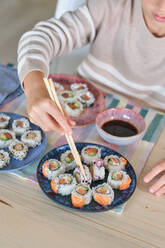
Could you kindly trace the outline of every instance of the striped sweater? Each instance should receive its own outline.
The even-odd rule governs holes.
[[[68,53],[75,48],[79,48],[90,43],[90,52],[83,62],[79,66],[77,70],[82,77],[94,82],[103,84],[117,91],[142,100],[152,106],[160,109],[165,110],[165,81],[164,77],[165,61],[165,38],[157,38],[150,33],[145,24],[142,12],[141,4],[141,0],[88,0],[86,4],[82,6],[73,12],[67,12],[59,19],[52,18],[46,21],[39,22],[32,30],[27,32],[21,37],[18,47],[18,72],[21,83],[30,71],[38,70],[43,72],[47,76],[49,72],[49,64],[53,57]]]

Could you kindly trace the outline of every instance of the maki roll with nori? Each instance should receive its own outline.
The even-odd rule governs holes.
[[[9,146],[9,151],[12,156],[16,159],[18,160],[22,160],[27,156],[28,150],[28,146],[22,142],[16,139],[12,141]]]
[[[107,182],[111,185],[111,187],[115,189],[124,190],[128,188],[129,188],[131,181],[131,179],[129,175],[124,171],[111,171],[108,176]]]
[[[77,166],[73,172],[74,177],[75,177],[78,184],[83,183],[91,184],[92,180],[92,177],[88,167],[86,166],[88,165],[83,165],[84,171],[86,176],[86,180],[84,177],[83,173],[81,171],[79,166]]]
[[[82,83],[73,83],[73,85],[72,83],[70,87],[72,91],[78,93],[78,94],[81,93],[88,91],[88,88],[86,84]]]
[[[2,168],[8,165],[10,161],[10,157],[8,152],[3,150],[0,150],[0,168]]]
[[[8,125],[10,120],[10,116],[9,116],[6,114],[0,113],[0,128],[6,128]]]
[[[97,186],[92,189],[93,191],[93,197],[95,201],[99,204],[103,206],[107,206],[111,204],[113,202],[114,198],[114,192],[112,188],[109,184],[105,183],[104,183],[102,184],[101,184]]]
[[[61,174],[51,180],[51,188],[55,194],[60,194],[64,196],[66,195],[70,195],[72,191],[76,185],[76,179],[70,174]]]
[[[81,114],[83,110],[83,105],[77,100],[76,100],[69,102],[65,102],[64,104],[64,108],[67,114],[72,117],[77,117]]]
[[[50,160],[46,160],[43,165],[42,167],[42,171],[43,175],[49,179],[52,179],[60,174],[64,173],[65,171],[65,165],[59,161],[55,159],[48,159]]]
[[[115,155],[108,155],[110,156],[106,156],[104,159],[104,163],[105,167],[108,171],[119,171],[125,169],[126,164],[126,160],[125,159],[121,157],[121,158]]]
[[[96,146],[87,146],[83,148],[81,152],[82,160],[84,163],[89,165],[94,162],[101,158],[101,152],[100,148],[99,148]]]
[[[90,165],[90,170],[92,177],[92,179],[93,181],[102,180],[105,178],[105,174],[104,161],[101,159],[98,160],[94,162],[94,163]]]
[[[4,148],[9,146],[13,139],[15,139],[15,133],[7,129],[0,129],[0,148]]]
[[[60,102],[63,104],[66,102],[70,102],[76,100],[77,98],[75,93],[71,91],[67,90],[60,92],[59,97]]]
[[[25,132],[24,133],[21,137],[21,141],[25,143],[25,145],[26,143],[28,147],[33,147],[33,148],[40,144],[41,144],[42,137],[41,135],[41,131],[37,130],[29,130]]]
[[[94,104],[95,99],[94,95],[89,91],[81,93],[80,93],[77,98],[78,98],[78,99],[85,107],[89,107],[92,106],[93,102]]]
[[[72,204],[74,207],[79,208],[84,207],[82,206],[87,205],[91,202],[92,198],[92,191],[88,185],[86,184],[80,184],[76,186],[73,190],[71,194],[71,198]]]
[[[53,84],[57,93],[58,93],[64,90],[64,88],[61,84],[57,82],[53,82]]]
[[[69,150],[68,150],[62,154],[60,158],[60,161],[64,164],[66,168],[64,169],[67,171],[72,170],[76,167],[76,163],[73,156],[72,152]]]
[[[30,125],[29,121],[25,118],[19,118],[21,119],[17,119],[13,121],[12,125],[12,129],[15,131],[16,135],[22,135],[25,131],[29,130],[30,126]]]

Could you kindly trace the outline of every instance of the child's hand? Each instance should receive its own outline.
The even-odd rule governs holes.
[[[149,189],[150,192],[155,194],[155,195],[159,196],[163,194],[165,194],[165,159],[163,160],[153,167],[151,171],[144,177],[144,182],[148,183],[149,182],[158,175],[162,172],[164,172],[164,173]]]
[[[65,118],[58,108],[55,102],[50,99],[49,95],[44,83],[43,79],[43,75],[42,73],[38,71],[33,71],[35,72],[30,72],[26,78],[25,79],[24,84],[25,92],[27,100],[27,110],[29,117],[30,121],[38,125],[45,131],[49,131],[54,130],[59,133],[62,134],[67,133],[71,134],[72,132],[71,126],[76,124],[68,118],[66,114],[65,113]]]

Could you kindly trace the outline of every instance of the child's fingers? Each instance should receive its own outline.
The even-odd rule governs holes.
[[[165,194],[165,185],[163,186],[155,193],[157,196],[161,196],[161,195]]]
[[[156,176],[160,173],[165,170],[165,160],[162,161],[152,168],[152,169],[144,178],[144,182],[148,183],[149,182]]]
[[[156,182],[156,183],[153,184],[149,189],[150,192],[153,193],[158,192],[156,191],[160,190],[161,187],[165,185],[165,174],[159,178]]]

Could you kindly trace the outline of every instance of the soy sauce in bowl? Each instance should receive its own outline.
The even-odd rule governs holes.
[[[112,135],[120,137],[127,137],[135,135],[139,132],[138,131],[136,127],[130,123],[122,120],[113,119],[115,120],[110,120],[104,123],[103,124],[101,128],[106,132]]]

